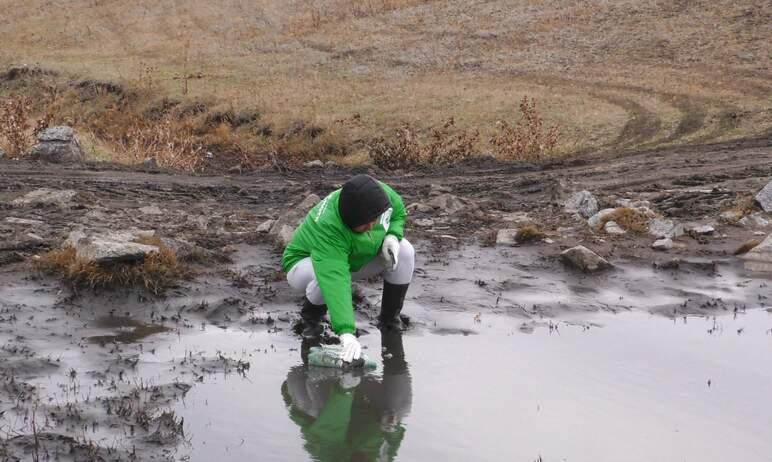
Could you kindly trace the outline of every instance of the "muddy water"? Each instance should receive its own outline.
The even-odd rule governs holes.
[[[639,313],[601,314],[576,324],[560,322],[523,330],[516,320],[488,314],[476,320],[470,315],[425,313],[428,324],[441,326],[440,333],[462,332],[468,335],[436,335],[428,331],[407,333],[403,337],[405,364],[388,355],[385,368],[357,380],[331,371],[303,370],[296,340],[287,336],[211,329],[173,342],[165,353],[174,356],[192,349],[214,349],[250,360],[252,366],[246,376],[217,376],[193,388],[176,410],[185,420],[191,460],[354,460],[374,460],[378,453],[395,455],[395,460],[519,460],[570,461],[667,460],[690,461],[729,460],[768,461],[772,443],[769,438],[772,410],[769,392],[772,387],[772,315],[762,309],[735,316],[668,319]],[[369,354],[380,357],[380,339],[377,333],[362,337]]]

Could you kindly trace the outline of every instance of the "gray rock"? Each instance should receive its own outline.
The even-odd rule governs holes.
[[[434,220],[430,219],[415,219],[412,223],[419,227],[426,227],[428,228],[434,226]]]
[[[23,196],[13,200],[10,204],[17,206],[28,206],[55,205],[61,207],[68,207],[72,204],[72,200],[77,196],[77,192],[73,190],[55,190],[47,188],[42,188],[30,192]]]
[[[715,231],[714,227],[710,225],[704,225],[698,224],[696,225],[692,225],[685,227],[688,233],[693,236],[699,236],[712,235]]]
[[[295,228],[299,225],[309,212],[321,199],[315,194],[311,194],[296,206],[290,209],[280,216],[272,225],[268,234],[275,238],[278,244],[285,246],[291,241]]]
[[[656,218],[649,221],[648,227],[649,229],[649,234],[657,238],[676,238],[685,235],[685,230],[683,225],[675,222],[673,220]]]
[[[144,259],[147,254],[158,251],[159,247],[129,242],[125,242],[108,239],[101,237],[93,237],[80,240],[75,248],[77,257],[85,261],[94,262],[99,264],[121,262],[136,261]]]
[[[599,208],[597,199],[587,190],[575,193],[566,201],[564,209],[567,213],[578,213],[584,218],[590,218],[598,212]]]
[[[672,249],[674,245],[672,239],[668,238],[664,238],[656,241],[652,244],[652,248],[656,250],[659,250],[664,251]]]
[[[32,158],[56,163],[65,162],[78,162],[83,160],[83,153],[79,143],[71,127],[62,126],[48,128],[37,134],[38,143],[31,149],[30,154]]]
[[[428,201],[427,205],[442,212],[450,214],[454,214],[466,208],[467,206],[465,202],[456,196],[446,193],[437,196]]]
[[[156,159],[153,157],[149,157],[151,158],[147,158],[142,162],[142,166],[146,168],[158,168],[158,164]]]
[[[762,272],[772,272],[772,234],[770,234],[758,245],[745,254],[739,257],[745,261],[744,265],[747,270]]]
[[[585,272],[594,272],[610,268],[612,265],[594,252],[583,246],[579,245],[561,253],[561,258],[563,262],[581,270]]]
[[[423,213],[428,213],[433,211],[434,209],[430,206],[425,204],[417,203],[412,203],[405,208],[409,211],[417,211]]]
[[[259,225],[256,231],[259,233],[269,233],[272,227],[275,222],[275,220],[270,219],[263,222],[263,223]]]
[[[755,196],[757,202],[765,212],[772,212],[772,180]]]
[[[435,184],[431,184],[430,187],[429,195],[432,196],[440,195],[444,193],[448,193],[452,192],[452,188],[445,186]]]
[[[1,148],[0,149],[0,160],[4,159],[6,156],[7,155],[5,151]]]
[[[604,233],[611,235],[621,235],[626,234],[626,231],[619,226],[615,221],[608,221],[604,227]]]
[[[519,229],[501,229],[497,231],[496,240],[496,245],[507,245],[511,246],[516,244],[516,236]]]
[[[599,211],[588,219],[588,224],[592,229],[597,231],[601,229],[601,227],[606,219],[614,213],[618,209],[612,208],[608,208]]]
[[[501,217],[502,221],[511,222],[517,224],[533,224],[534,220],[531,218],[527,212],[513,212],[509,213],[504,213]]]

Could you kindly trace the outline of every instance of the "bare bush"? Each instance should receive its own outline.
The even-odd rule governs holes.
[[[395,131],[394,138],[389,140],[379,137],[372,141],[369,146],[369,154],[373,163],[379,167],[388,170],[408,170],[413,169],[421,163],[421,146],[417,139],[416,133],[408,125],[404,125]]]
[[[138,119],[129,127],[124,136],[117,140],[120,154],[135,164],[141,162],[148,158],[154,158],[158,164],[163,167],[194,172],[199,171],[206,155],[201,145],[195,141],[192,128],[189,124],[174,122],[168,117],[156,124],[152,124]]]
[[[5,145],[11,157],[17,157],[21,156],[28,151],[32,143],[32,139],[30,135],[30,129],[29,116],[31,104],[28,98],[21,96],[16,96],[3,100],[0,104],[0,137],[5,138]]]
[[[558,142],[560,132],[559,128],[555,126],[545,129],[542,117],[537,110],[535,100],[524,96],[520,104],[521,120],[514,125],[501,120],[497,124],[498,132],[491,137],[490,142],[497,158],[504,160],[541,160],[553,154]]]
[[[450,118],[440,129],[432,129],[431,141],[427,147],[423,156],[426,163],[433,165],[447,166],[455,164],[468,159],[474,154],[475,148],[480,138],[479,131],[453,130],[455,123],[454,119]]]

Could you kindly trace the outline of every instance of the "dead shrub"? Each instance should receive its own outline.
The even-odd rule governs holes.
[[[393,139],[388,140],[381,137],[375,139],[369,144],[368,149],[371,160],[377,166],[386,170],[410,170],[416,168],[421,162],[421,146],[417,139],[417,135],[411,127],[406,124],[396,130]]]
[[[445,166],[452,165],[468,159],[473,155],[475,147],[479,140],[479,131],[453,130],[455,123],[454,119],[450,118],[440,129],[432,129],[431,141],[427,147],[423,156],[425,162],[431,165]]]
[[[546,236],[545,232],[535,225],[524,225],[523,227],[519,228],[515,236],[516,242],[521,243],[528,243],[543,240]]]
[[[30,131],[29,114],[31,110],[31,104],[29,98],[21,96],[16,96],[3,100],[0,104],[0,134],[5,140],[5,147],[11,157],[18,157],[26,153],[31,146],[32,142]]]
[[[545,129],[542,117],[537,110],[535,100],[524,96],[520,104],[521,119],[514,126],[502,120],[496,123],[498,131],[490,139],[490,143],[493,148],[496,157],[503,160],[530,161],[541,160],[553,154],[560,134],[559,128],[555,126]]]
[[[120,156],[133,163],[139,163],[148,158],[154,158],[159,165],[167,168],[184,170],[192,172],[198,171],[206,156],[203,145],[194,138],[192,126],[184,122],[176,121],[169,117],[166,117],[158,123],[153,123],[137,118],[133,122],[128,128],[123,136],[114,140]]]
[[[162,244],[158,242],[159,251],[148,254],[143,261],[135,262],[126,262],[107,264],[99,264],[78,259],[76,250],[71,247],[52,251],[45,254],[35,261],[36,268],[44,273],[59,276],[76,287],[97,288],[132,287],[143,287],[154,294],[158,295],[188,273],[178,261],[175,252]]]
[[[632,208],[623,207],[617,209],[602,220],[601,224],[601,228],[605,227],[606,223],[613,221],[617,223],[622,228],[627,231],[639,234],[647,232],[649,219],[646,215]]]

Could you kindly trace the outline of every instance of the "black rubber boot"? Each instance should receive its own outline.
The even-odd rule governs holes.
[[[300,333],[304,338],[318,338],[323,332],[323,327],[321,323],[327,311],[327,305],[313,305],[308,299],[304,299],[304,304],[301,310],[302,330]]]
[[[400,318],[400,314],[403,307],[405,296],[410,284],[396,285],[384,281],[383,288],[382,302],[381,311],[378,320],[378,327],[382,329],[396,329],[398,330],[403,328],[403,324]]]

